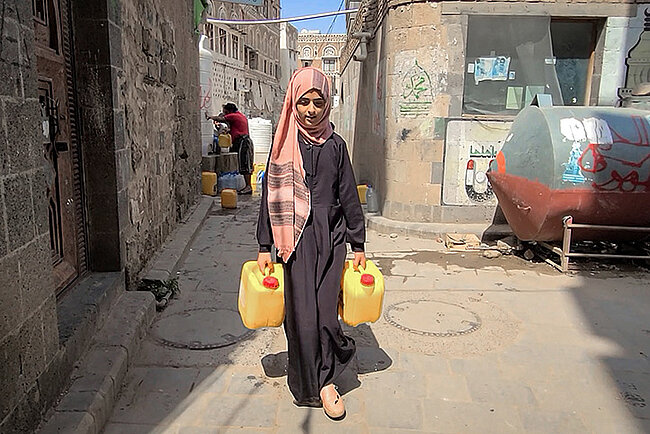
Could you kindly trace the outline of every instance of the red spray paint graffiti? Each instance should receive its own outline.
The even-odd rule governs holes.
[[[612,128],[610,128],[613,140],[611,144],[599,144],[593,143],[589,144],[580,157],[578,163],[582,171],[589,173],[598,173],[606,170],[608,166],[608,162],[617,162],[625,166],[640,168],[650,159],[650,153],[637,161],[632,161],[604,154],[603,153],[611,150],[616,145],[630,145],[640,147],[650,147],[650,135],[644,118],[634,116],[632,118],[634,125],[636,137],[630,138],[624,136]],[[639,180],[639,174],[636,170],[632,170],[623,176],[616,170],[611,170],[610,179],[602,183],[593,182],[592,187],[601,191],[611,191],[632,192],[637,191],[637,187],[645,187],[642,191],[650,191],[650,175],[646,181]]]
[[[210,105],[212,97],[212,82],[211,79],[204,93],[202,89],[200,91],[200,109],[204,109],[206,108]]]

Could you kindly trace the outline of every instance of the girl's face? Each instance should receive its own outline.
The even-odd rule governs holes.
[[[326,101],[320,92],[314,89],[302,95],[298,100],[296,104],[299,119],[302,124],[309,127],[318,125],[322,120],[325,114]]]

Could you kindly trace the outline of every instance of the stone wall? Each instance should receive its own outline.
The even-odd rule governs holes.
[[[358,41],[349,39],[342,58],[344,69],[341,79],[344,87],[342,103],[333,116],[353,150],[353,162],[359,179],[376,185],[382,207],[382,215],[393,219],[420,222],[479,223],[495,221],[496,200],[474,201],[466,197],[463,160],[449,161],[455,155],[452,148],[471,139],[479,146],[483,144],[500,146],[512,116],[465,116],[462,109],[466,61],[465,51],[468,16],[472,14],[519,15],[550,15],[554,17],[590,17],[604,24],[598,36],[593,65],[590,102],[613,104],[616,90],[622,79],[621,69],[626,53],[616,53],[613,47],[615,40],[634,39],[641,25],[635,1],[551,2],[523,1],[426,1],[379,0],[363,2],[361,11],[352,27],[353,31],[366,30],[374,35],[368,46],[368,58],[360,64],[349,58],[354,51],[359,55]],[[425,80],[424,91],[418,99],[408,98],[410,78]],[[601,75],[613,76],[614,80],[600,80]],[[452,129],[447,128],[450,122],[456,123]]]
[[[126,270],[131,282],[198,198],[201,154],[198,111],[198,35],[194,32],[192,4],[171,0],[97,1],[70,0],[70,8],[61,9],[62,21],[71,25],[74,66],[71,73],[76,85],[78,140],[82,156],[83,199],[89,272]],[[49,234],[47,184],[51,175],[44,157],[41,111],[38,94],[32,3],[24,0],[3,0],[0,9],[0,77],[0,295],[0,432],[31,432],[67,383],[71,367],[82,348],[69,352],[59,331]]]
[[[384,29],[380,29],[376,36],[368,46],[368,56],[364,63],[352,61],[348,64],[345,75],[341,77],[341,85],[339,89],[339,97],[340,105],[333,110],[332,119],[337,131],[347,142],[358,182],[369,183],[385,192],[384,174],[388,157],[387,152],[389,148],[385,145],[386,115],[385,111],[386,95],[386,70],[387,54],[385,46],[385,40]]]
[[[124,177],[128,199],[128,229],[126,233],[126,266],[128,278],[133,279],[195,201],[199,192],[201,150],[199,133],[198,104],[198,38],[193,29],[191,4],[172,0],[158,1],[150,0],[122,1],[122,34],[121,41],[123,73],[118,76],[118,108],[124,112],[126,158],[118,176]]]
[[[459,41],[454,42],[441,22],[440,5],[436,3],[424,3],[397,7],[388,13],[385,24],[388,30],[386,36],[386,49],[388,53],[386,80],[386,137],[387,141],[386,186],[382,192],[384,199],[384,215],[390,218],[412,221],[438,221],[431,214],[433,209],[440,206],[441,196],[441,183],[431,183],[432,166],[443,162],[443,137],[435,119],[448,116],[452,99],[446,89],[452,73],[451,66],[455,64],[453,54],[456,45],[460,45]],[[425,85],[428,89],[421,99],[428,104],[426,114],[406,114],[402,111],[409,103],[411,97],[405,96],[405,80],[422,75],[428,79]]]
[[[39,421],[42,412],[57,396],[56,379],[52,374],[58,354],[58,338],[56,310],[49,241],[45,162],[40,133],[40,108],[37,95],[36,68],[31,2],[19,0],[3,0],[1,6],[0,27],[2,31],[2,43],[0,47],[0,302],[0,423],[0,432],[28,432],[31,426]]]

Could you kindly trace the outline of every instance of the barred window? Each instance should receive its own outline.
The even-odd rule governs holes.
[[[220,54],[225,55],[227,55],[227,34],[225,30],[220,28],[219,31],[219,42]]]
[[[232,35],[232,57],[235,59],[239,59],[239,37],[235,35]]]

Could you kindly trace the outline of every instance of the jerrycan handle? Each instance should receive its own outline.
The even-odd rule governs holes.
[[[356,270],[352,270],[361,274],[359,281],[363,287],[369,288],[374,287],[375,281],[374,277],[372,274],[366,273],[367,266],[363,267],[360,263]]]
[[[270,275],[271,269],[270,271],[270,267],[266,266],[265,269],[264,274],[265,276],[262,282],[263,286],[268,289],[272,289],[274,290],[279,288],[279,283],[278,279]]]

